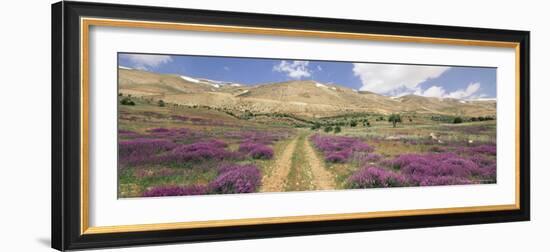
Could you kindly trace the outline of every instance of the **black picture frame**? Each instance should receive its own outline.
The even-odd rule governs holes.
[[[384,22],[246,13],[96,3],[69,2],[65,1],[52,4],[52,146],[52,199],[51,203],[52,211],[52,247],[59,250],[66,250],[166,243],[244,239],[383,230],[520,221],[528,221],[530,217],[530,142],[529,31],[522,31]],[[390,217],[376,218],[283,223],[275,224],[245,225],[221,227],[92,234],[81,234],[81,172],[79,168],[81,161],[81,152],[80,61],[80,17],[87,16],[134,20],[146,20],[164,22],[175,22],[306,30],[315,30],[341,32],[474,40],[487,40],[519,43],[519,79],[520,83],[519,94],[519,172],[519,209],[509,210]]]

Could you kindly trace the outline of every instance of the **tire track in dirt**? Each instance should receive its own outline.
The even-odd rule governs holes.
[[[262,187],[260,188],[260,192],[283,192],[286,184],[288,175],[290,171],[292,164],[292,157],[296,147],[298,137],[296,137],[286,146],[282,154],[276,159],[274,163],[274,167],[270,175],[268,177],[267,175],[262,178]]]
[[[336,189],[334,178],[332,174],[326,169],[323,161],[318,157],[309,140],[309,136],[305,138],[304,147],[305,155],[309,164],[313,174],[314,184],[317,190],[332,190]]]

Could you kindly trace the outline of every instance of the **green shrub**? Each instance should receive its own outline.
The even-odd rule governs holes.
[[[128,97],[126,97],[122,99],[121,102],[122,105],[134,106],[135,104],[135,102],[131,99]]]
[[[362,123],[363,126],[366,127],[370,127],[370,121],[369,123],[368,119],[364,119]]]
[[[320,129],[321,126],[320,123],[316,122],[311,126],[311,130],[315,130]]]
[[[456,117],[453,119],[453,123],[455,124],[459,124],[463,122],[463,119],[460,117]]]

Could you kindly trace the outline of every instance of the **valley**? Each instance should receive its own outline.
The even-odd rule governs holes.
[[[207,194],[291,192],[297,191],[359,189],[383,187],[398,187],[496,183],[496,100],[465,100],[427,97],[412,95],[393,97],[307,80],[249,85],[128,69],[119,69],[119,90],[118,137],[119,141],[118,198],[199,195]]]

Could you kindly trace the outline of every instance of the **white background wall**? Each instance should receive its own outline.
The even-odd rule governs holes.
[[[437,0],[367,1],[340,0],[336,1],[301,1],[293,0],[257,1],[233,0],[229,1],[197,0],[121,0],[118,2],[186,7],[191,8],[358,19],[528,30],[532,32],[531,54],[532,120],[532,221],[528,222],[389,231],[222,242],[125,248],[118,251],[258,251],[330,251],[350,249],[364,251],[505,251],[513,250],[546,251],[549,246],[547,241],[550,224],[550,182],[550,170],[545,159],[548,155],[546,143],[549,139],[548,118],[550,82],[547,59],[550,55],[550,27],[547,23],[549,13],[544,1],[441,1]],[[30,0],[26,1],[5,1],[0,10],[0,70],[0,197],[0,251],[48,251],[50,236],[50,17],[50,0]]]

